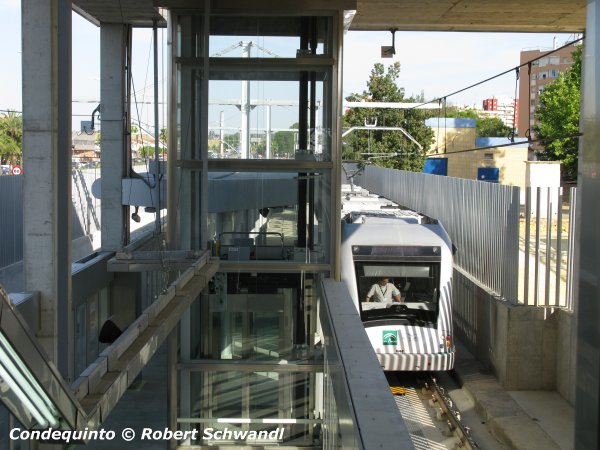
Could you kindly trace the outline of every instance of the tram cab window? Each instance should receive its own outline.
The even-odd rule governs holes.
[[[439,263],[389,263],[355,262],[357,286],[361,316],[362,320],[369,320],[396,317],[400,311],[409,311],[412,318],[418,316],[418,320],[435,323],[437,319],[440,281],[440,268]],[[400,293],[400,302],[392,298],[388,298],[384,301],[367,301],[367,296],[372,286],[383,278],[387,278]]]

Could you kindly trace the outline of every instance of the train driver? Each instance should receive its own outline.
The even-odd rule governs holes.
[[[381,302],[385,302],[393,300],[397,302],[401,302],[401,297],[400,292],[395,285],[389,282],[389,278],[383,277],[378,280],[378,282],[373,284],[367,294],[366,299],[367,302],[374,301]]]

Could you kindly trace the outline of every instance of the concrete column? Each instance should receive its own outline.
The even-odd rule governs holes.
[[[122,194],[121,179],[126,175],[126,168],[124,151],[126,147],[125,134],[125,111],[126,73],[125,66],[128,37],[127,27],[121,24],[102,24],[100,33],[101,43],[100,55],[101,63],[101,164],[101,231],[101,241],[102,249],[106,251],[116,251],[122,248],[127,239],[125,226],[126,210],[122,204]]]
[[[23,116],[23,157],[24,179],[23,195],[24,227],[24,269],[26,290],[40,291],[40,341],[65,378],[72,376],[72,350],[71,273],[71,63],[71,2],[66,0],[24,0],[22,4],[22,44]]]
[[[583,136],[580,140],[578,170],[579,202],[576,234],[580,243],[579,268],[577,275],[579,279],[578,291],[575,295],[575,308],[577,315],[577,351],[575,433],[575,449],[599,448],[600,444],[598,425],[600,418],[600,330],[599,326],[600,314],[600,247],[598,243],[598,231],[600,227],[600,210],[597,206],[597,200],[600,193],[600,125],[598,114],[600,107],[600,98],[598,94],[600,86],[600,47],[599,43],[600,15],[600,5],[598,0],[587,0],[587,15],[586,38],[584,43],[581,98],[582,102],[581,124]]]

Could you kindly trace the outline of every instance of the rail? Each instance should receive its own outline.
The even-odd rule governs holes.
[[[429,378],[424,387],[424,392],[431,393],[430,405],[438,408],[437,414],[439,419],[445,419],[449,429],[457,441],[456,448],[467,450],[475,450],[479,448],[471,436],[468,428],[463,425],[460,416],[460,411],[454,407],[454,403],[445,392],[444,388],[438,384],[436,379],[430,374],[428,374]]]

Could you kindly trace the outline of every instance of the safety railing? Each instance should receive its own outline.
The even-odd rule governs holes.
[[[215,253],[224,258],[237,261],[244,260],[279,260],[286,259],[286,250],[284,246],[284,237],[283,233],[277,232],[251,232],[223,232],[219,234],[219,239],[216,245]],[[275,237],[276,245],[270,245],[268,237]],[[255,238],[249,236],[257,236]]]
[[[405,424],[395,403],[387,382],[362,323],[345,284],[327,279],[322,282],[323,298],[319,305],[319,313],[322,327],[324,356],[324,386],[323,449],[389,449],[394,448],[415,449]]]
[[[575,224],[575,218],[577,211],[577,189],[572,187],[567,192],[562,188],[537,188],[525,188],[525,201],[524,212],[521,216],[520,225],[519,297],[525,305],[559,307],[573,310],[573,275]]]

